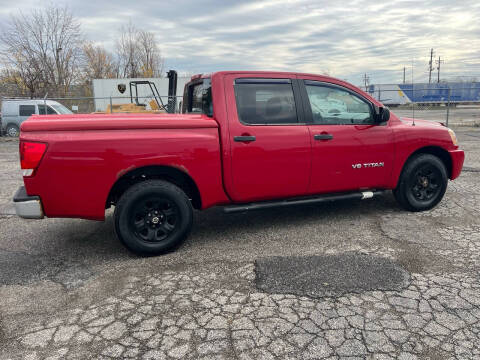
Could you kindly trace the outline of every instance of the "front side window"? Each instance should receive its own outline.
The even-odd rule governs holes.
[[[46,112],[45,109],[45,105],[38,105],[39,114],[42,115],[48,114],[47,115],[55,114],[53,115],[57,114],[53,108],[47,105],[46,108]]]
[[[186,85],[184,95],[182,113],[199,113],[204,114],[210,117],[214,116],[213,115],[213,105],[211,87],[211,82],[209,78],[202,79],[202,81],[188,84]]]
[[[290,79],[237,79],[235,82],[235,93],[238,115],[241,122],[245,124],[267,125],[268,124],[291,124],[298,123],[297,113],[295,103],[294,95]]]
[[[371,105],[363,99],[349,91],[336,86],[332,86],[312,81],[305,81],[306,89],[311,108],[313,124],[347,125],[348,124],[374,124]]]
[[[63,114],[73,114],[73,112],[69,109],[63,105],[61,104],[53,104],[52,106],[55,110],[54,109],[54,113]]]
[[[19,116],[30,116],[34,114],[35,114],[35,105],[19,105]]]

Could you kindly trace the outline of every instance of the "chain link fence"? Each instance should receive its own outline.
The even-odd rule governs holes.
[[[390,108],[397,116],[441,122],[448,126],[480,126],[480,84],[476,83],[455,83],[453,84],[443,83],[437,84],[416,84],[386,85],[371,85],[367,88],[367,92],[381,102]]]

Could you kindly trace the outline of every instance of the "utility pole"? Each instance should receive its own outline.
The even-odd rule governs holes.
[[[437,67],[438,74],[437,77],[437,83],[441,82],[440,81],[440,71],[441,63],[445,61],[443,59],[442,61],[440,55],[437,61],[436,59]]]
[[[368,90],[368,86],[369,78],[365,72],[364,76],[363,80],[364,80],[365,91],[367,92]]]
[[[431,74],[433,70],[433,56],[434,52],[432,47],[430,54],[429,69],[429,83],[431,83]]]
[[[406,67],[404,67],[403,70],[403,84],[405,84],[406,80]]]

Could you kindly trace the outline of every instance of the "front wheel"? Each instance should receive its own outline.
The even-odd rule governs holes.
[[[6,131],[7,135],[11,137],[18,137],[20,133],[19,127],[15,125],[11,124],[9,124],[8,126],[7,124]]]
[[[397,187],[393,192],[394,196],[401,206],[410,211],[421,211],[428,210],[436,206],[442,199],[446,191],[448,180],[447,172],[444,163],[437,157],[430,154],[419,154],[408,160],[401,174]]]
[[[148,180],[136,184],[131,187],[122,195],[115,208],[114,217],[114,225],[116,234],[126,247],[137,254],[150,255],[160,254],[174,249],[184,241],[190,232],[193,221],[193,209],[190,201],[184,192],[176,186],[168,182],[159,180]]]

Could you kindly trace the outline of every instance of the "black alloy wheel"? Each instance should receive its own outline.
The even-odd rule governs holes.
[[[417,170],[416,174],[412,180],[412,184],[411,188],[413,196],[419,201],[427,202],[438,195],[441,190],[442,174],[438,168],[430,164],[425,164]]]
[[[442,199],[446,191],[448,180],[448,176],[446,168],[441,159],[431,154],[418,154],[409,159],[405,165],[400,176],[397,187],[393,191],[394,196],[401,206],[407,210],[412,211],[421,211],[428,210],[436,206]]]
[[[188,237],[193,223],[193,210],[190,200],[182,189],[171,183],[160,180],[147,180],[133,185],[122,195],[115,208],[114,219],[114,226],[117,237],[132,251],[138,254],[153,255],[164,253],[176,248]]]
[[[136,206],[133,206],[129,217],[131,222],[132,230],[135,234],[137,236],[147,242],[159,242],[165,240],[169,235],[175,231],[178,224],[178,208],[173,202],[168,199],[157,196],[151,198],[147,197],[142,200],[137,202]]]

